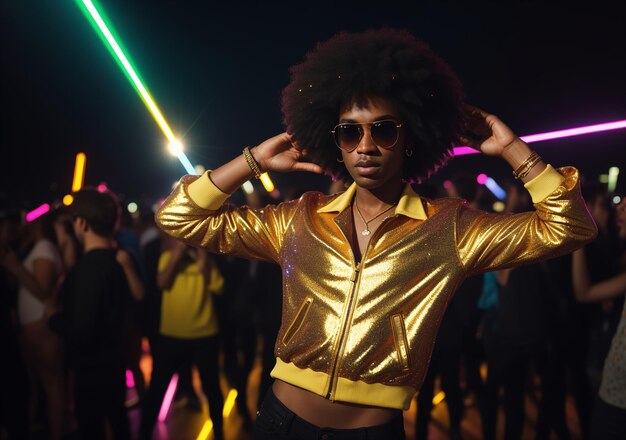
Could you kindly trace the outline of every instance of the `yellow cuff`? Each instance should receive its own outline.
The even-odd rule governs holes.
[[[538,203],[545,199],[550,194],[556,190],[565,179],[565,177],[556,170],[549,164],[548,164],[544,170],[537,176],[524,185],[531,195],[533,203]]]
[[[220,208],[225,201],[230,195],[223,192],[212,182],[209,176],[211,171],[209,170],[187,186],[187,193],[193,202],[200,207],[209,210],[216,210]]]

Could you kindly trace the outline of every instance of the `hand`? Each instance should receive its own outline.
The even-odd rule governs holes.
[[[263,171],[277,171],[281,172],[300,171],[306,171],[321,174],[324,170],[318,165],[308,162],[301,161],[306,155],[306,150],[297,146],[288,133],[282,133],[269,139],[268,139],[252,149],[251,152]]]
[[[520,139],[499,118],[494,115],[489,114],[475,107],[465,104],[463,119],[464,119],[463,133],[460,140],[468,146],[480,151],[484,154],[491,156],[501,156],[513,143]]]
[[[132,257],[129,252],[124,249],[119,249],[117,250],[116,257],[117,262],[123,267],[128,267],[133,265],[133,262]]]

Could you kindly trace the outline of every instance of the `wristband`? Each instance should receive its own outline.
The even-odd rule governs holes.
[[[262,173],[262,172],[258,163],[254,158],[251,152],[249,147],[245,147],[243,150],[243,154],[246,161],[248,165],[252,171],[255,177],[255,178],[259,179]]]
[[[542,158],[534,151],[532,151],[531,155],[516,169],[512,172],[515,179],[520,179],[526,176],[530,171]]]

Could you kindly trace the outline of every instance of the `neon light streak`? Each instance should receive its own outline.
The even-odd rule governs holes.
[[[435,406],[442,402],[445,398],[445,393],[442,391],[440,391],[434,396],[432,400],[432,404]]]
[[[536,134],[523,136],[520,138],[525,142],[530,143],[542,141],[575,136],[626,128],[626,120],[620,120],[618,121],[610,122],[561,130]],[[476,154],[480,152],[467,146],[460,146],[453,149],[453,156],[457,156],[471,154]]]
[[[77,192],[82,188],[84,181],[86,162],[86,154],[81,152],[76,155],[74,173],[73,181],[72,186],[72,192]]]
[[[135,383],[134,378],[132,371],[128,370],[126,370],[126,384],[127,388],[131,389],[135,387]]]
[[[273,191],[275,187],[268,174],[269,173],[264,173],[259,176],[259,177],[264,187],[267,192],[271,192]]]
[[[504,200],[506,197],[506,192],[502,187],[498,185],[494,179],[490,177],[488,177],[486,183],[485,181],[485,186],[491,191],[494,196],[500,200]]]
[[[202,430],[201,431],[196,440],[207,440],[210,433],[213,427],[212,419],[208,419],[203,426]]]
[[[496,181],[492,178],[485,174],[481,174],[477,176],[477,182],[482,185],[488,188],[493,195],[500,200],[504,200],[506,197],[506,193],[504,189],[498,185]]]
[[[223,417],[228,418],[234,407],[238,393],[235,389],[231,389],[224,403],[223,410]],[[208,437],[213,427],[212,419],[211,421],[210,417],[204,424],[196,440],[206,440]]]
[[[608,178],[608,191],[612,193],[613,192],[615,191],[617,183],[619,172],[620,171],[618,167],[611,167],[610,169],[609,167]]]
[[[177,387],[178,379],[178,375],[174,374],[166,391],[158,416],[158,421],[162,422],[166,420],[174,398]]]
[[[170,143],[178,142],[164,117],[148,91],[141,81],[138,75],[112,34],[105,22],[91,0],[80,0],[88,12],[88,16],[104,38],[122,66],[135,89]],[[184,153],[181,151],[176,154],[186,171],[190,174],[195,174],[189,161]]]
[[[235,404],[236,398],[238,394],[237,390],[233,389],[231,389],[225,401],[223,409],[223,416],[227,418],[230,414]]]
[[[31,211],[26,214],[25,218],[27,222],[31,222],[35,220],[50,211],[51,207],[48,203],[45,203]]]

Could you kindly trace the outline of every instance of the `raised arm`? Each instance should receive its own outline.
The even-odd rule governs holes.
[[[597,230],[580,193],[578,172],[573,168],[567,167],[556,170],[537,157],[533,158],[532,150],[497,117],[468,106],[466,114],[466,132],[462,140],[485,154],[503,158],[512,168],[515,174],[530,192],[536,211],[514,214],[490,214],[467,206],[459,208],[457,223],[457,242],[459,257],[469,274],[525,264],[565,254],[583,246],[596,237]]]
[[[251,164],[257,167],[256,174],[267,171],[276,171],[280,172],[297,171],[323,172],[320,167],[311,163],[302,161],[305,153],[293,144],[288,134],[284,133],[269,139],[258,146],[250,149],[248,158],[241,155],[224,165],[199,177],[185,176],[160,208],[156,217],[157,223],[166,233],[195,247],[202,247],[214,253],[221,253],[276,262],[283,233],[288,224],[295,209],[294,204],[286,204],[280,207],[272,206],[262,209],[252,209],[248,207],[236,208],[222,203],[242,184],[255,176]]]

